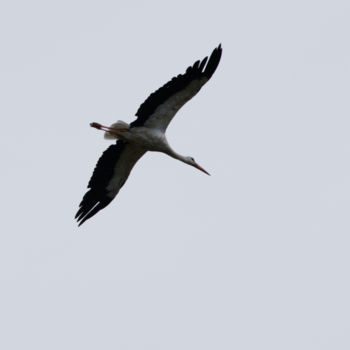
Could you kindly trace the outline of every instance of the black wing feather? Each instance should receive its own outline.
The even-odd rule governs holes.
[[[79,226],[109,204],[114,199],[107,195],[107,187],[113,175],[115,165],[117,162],[126,145],[126,142],[118,140],[116,144],[110,146],[102,155],[98,161],[88,185],[89,190],[84,196],[79,206],[80,208],[76,214],[75,217],[79,223]]]
[[[192,66],[188,67],[185,73],[171,79],[170,81],[150,95],[139,108],[136,114],[138,118],[129,125],[132,127],[138,127],[143,125],[156,109],[160,105],[170,98],[171,96],[185,88],[194,80],[205,77],[209,80],[214,73],[220,61],[222,51],[221,44],[216,48],[214,49],[209,59],[206,57],[201,61],[196,61]],[[208,61],[206,66],[207,59]]]

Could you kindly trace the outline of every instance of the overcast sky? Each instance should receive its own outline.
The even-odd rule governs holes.
[[[116,350],[195,350],[250,350],[348,350],[350,346],[350,139],[349,134],[350,122],[350,5],[349,1],[296,0],[292,1],[148,1],[18,1],[1,1],[0,10],[1,181],[0,290],[0,348],[8,350]],[[224,55],[213,78],[175,117],[167,132],[169,143],[179,153],[192,156],[211,173],[211,177],[162,154],[147,154],[139,161],[121,192],[109,206],[79,228],[73,218],[98,158],[111,142],[103,139],[102,133],[88,126],[93,121],[110,124],[120,119],[131,122],[137,109],[148,95],[197,60],[207,56],[221,41]]]

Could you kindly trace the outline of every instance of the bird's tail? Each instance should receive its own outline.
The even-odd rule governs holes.
[[[120,121],[118,121],[110,126],[110,128],[121,129],[129,129],[130,125],[128,123],[118,120]],[[114,134],[108,131],[107,130],[104,134],[104,138],[107,139],[111,140],[112,139],[118,139],[118,137]]]

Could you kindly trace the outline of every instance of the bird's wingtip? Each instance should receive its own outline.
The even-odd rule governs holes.
[[[214,73],[220,61],[222,55],[221,42],[218,47],[213,50],[206,65],[204,72],[203,73],[209,80],[211,77]]]

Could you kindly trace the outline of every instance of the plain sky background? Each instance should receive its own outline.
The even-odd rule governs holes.
[[[93,350],[97,349],[156,350],[232,349],[303,350],[350,350],[350,120],[350,2],[333,0],[251,1],[53,1],[19,1],[1,1],[0,10],[1,217],[0,254],[0,348],[5,350]],[[197,60],[209,54],[221,41],[223,48],[223,57],[216,73],[196,97],[181,109],[168,129],[168,138],[173,148],[180,153],[192,156],[211,173],[211,177],[161,154],[148,154],[139,161],[121,192],[109,206],[79,228],[73,218],[97,160],[109,144],[98,131],[88,126],[93,121],[110,124],[120,119],[131,123],[139,106],[149,94]]]

